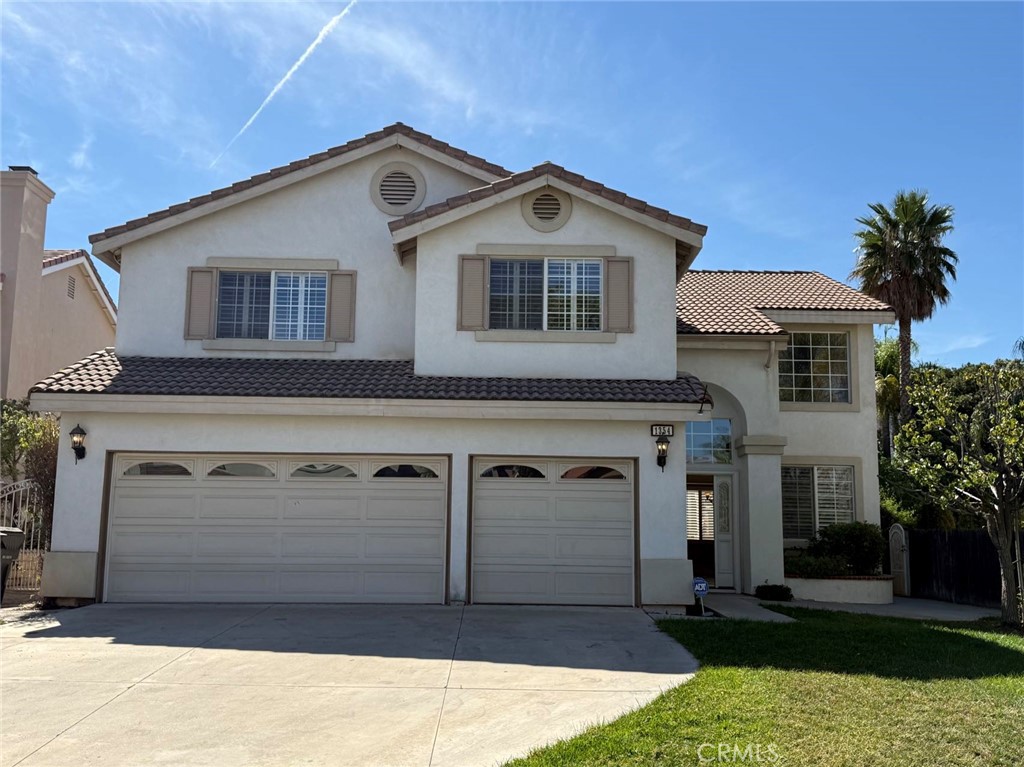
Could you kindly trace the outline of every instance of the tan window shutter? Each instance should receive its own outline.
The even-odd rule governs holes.
[[[486,330],[487,282],[487,256],[464,255],[460,257],[459,268],[459,297],[457,330]]]
[[[633,303],[634,299],[633,280],[633,259],[625,257],[605,258],[605,331],[622,333],[633,332]]]
[[[340,342],[354,342],[354,331],[356,300],[356,271],[336,271],[329,274],[329,298],[327,319],[328,327],[327,339]]]
[[[186,300],[185,339],[206,339],[214,337],[214,298],[216,282],[216,269],[193,267],[188,269],[188,279]]]

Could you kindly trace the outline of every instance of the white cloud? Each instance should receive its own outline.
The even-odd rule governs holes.
[[[68,160],[69,164],[76,170],[91,170],[92,166],[89,153],[94,139],[91,134],[86,134]]]

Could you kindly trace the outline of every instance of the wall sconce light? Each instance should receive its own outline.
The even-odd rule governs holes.
[[[76,425],[76,427],[70,431],[72,449],[76,457],[75,459],[76,465],[79,460],[84,458],[86,454],[85,442],[86,432],[82,429],[80,425]]]
[[[656,439],[657,457],[657,465],[664,471],[667,461],[668,449],[671,441],[665,436],[660,436]]]

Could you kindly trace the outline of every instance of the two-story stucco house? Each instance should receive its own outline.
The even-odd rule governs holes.
[[[40,379],[96,350],[114,343],[117,318],[116,306],[85,250],[45,250],[44,244],[47,209],[55,194],[29,166],[12,166],[9,170],[0,172],[0,353],[0,398],[23,399]]]
[[[34,407],[63,411],[63,430],[84,429],[84,455],[61,451],[52,546],[43,576],[45,596],[116,601],[450,602],[638,605],[691,603],[695,571],[719,587],[750,591],[759,583],[782,583],[785,540],[806,538],[820,525],[847,519],[878,520],[872,357],[873,323],[892,321],[888,307],[818,273],[692,271],[707,227],[547,163],[516,174],[400,124],[92,236],[94,255],[121,273],[121,316],[116,345],[46,379],[33,390]]]

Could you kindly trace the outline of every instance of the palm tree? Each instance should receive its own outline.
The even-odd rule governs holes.
[[[891,210],[882,203],[868,205],[873,215],[856,219],[864,228],[856,232],[858,261],[849,278],[859,280],[861,290],[894,307],[899,329],[900,372],[899,382],[900,424],[911,416],[908,392],[910,379],[912,346],[911,323],[929,318],[937,306],[947,303],[951,295],[945,280],[956,280],[957,255],[942,243],[943,237],[953,230],[953,207],[929,204],[927,193],[916,191],[899,191],[893,200]]]
[[[896,422],[900,405],[900,392],[899,381],[900,359],[898,340],[890,337],[887,327],[882,339],[876,339],[874,356],[876,405],[881,451],[886,458],[891,458],[893,454],[893,445],[896,429]],[[916,343],[912,348],[916,352]]]

